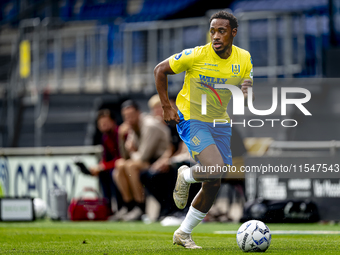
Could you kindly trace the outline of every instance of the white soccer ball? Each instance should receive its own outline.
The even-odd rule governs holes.
[[[271,234],[269,228],[263,222],[256,220],[251,220],[244,223],[238,230],[236,237],[237,243],[240,249],[245,252],[251,251],[254,252],[263,252],[267,250],[270,245],[271,241]]]
[[[33,202],[34,206],[34,211],[36,219],[40,219],[44,217],[46,214],[47,210],[47,206],[45,201],[39,198],[34,198]]]

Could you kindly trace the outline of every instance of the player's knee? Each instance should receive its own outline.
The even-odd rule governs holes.
[[[221,178],[223,174],[223,169],[224,165],[223,161],[217,163],[207,168],[210,168],[209,173],[209,179],[214,180],[221,179]]]
[[[223,167],[224,165],[223,159],[221,158],[216,158],[212,157],[205,161],[205,165],[210,166],[212,166],[216,168]]]
[[[223,172],[219,170],[216,171],[210,174],[210,178],[212,181],[219,180],[222,178]]]
[[[215,179],[217,180],[213,180],[209,182],[205,182],[202,187],[210,193],[217,193],[219,191],[221,184],[221,179]]]

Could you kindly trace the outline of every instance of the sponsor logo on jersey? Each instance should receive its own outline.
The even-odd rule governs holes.
[[[184,51],[185,55],[190,55],[191,54],[193,50],[192,49],[188,49]]]
[[[232,73],[236,75],[240,73],[240,65],[238,64],[233,64],[232,67]]]
[[[216,90],[214,88],[215,84],[225,84],[227,80],[227,79],[211,77],[200,75],[200,81],[201,79],[200,85],[201,83],[202,87],[198,87],[198,89],[202,90],[208,94],[213,100],[216,106],[217,106],[217,102],[215,98],[215,96],[216,96],[221,106],[222,106],[222,102],[220,97]]]
[[[204,63],[204,65],[216,67],[218,67],[218,64],[216,64]]]
[[[175,60],[179,60],[181,58],[182,54],[182,52],[180,53],[175,56]]]
[[[226,84],[227,80],[227,79],[222,78],[218,78],[206,76],[199,74],[201,82],[206,84],[214,88],[214,85],[217,84]]]

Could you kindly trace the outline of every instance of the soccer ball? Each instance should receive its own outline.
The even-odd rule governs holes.
[[[47,210],[47,206],[44,200],[43,200],[39,198],[34,198],[33,202],[34,206],[34,211],[36,219],[40,219],[44,217],[46,214]]]
[[[237,243],[240,249],[245,252],[251,251],[254,252],[263,252],[267,250],[270,245],[271,241],[271,236],[269,228],[262,222],[257,220],[251,220],[244,223],[238,230],[236,237]]]

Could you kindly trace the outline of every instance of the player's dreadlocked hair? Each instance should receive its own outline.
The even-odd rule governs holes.
[[[237,19],[234,15],[223,10],[221,11],[219,11],[212,15],[210,19],[209,24],[211,24],[211,21],[214,19],[224,19],[229,20],[229,23],[232,29],[236,28],[238,27],[238,23]]]

